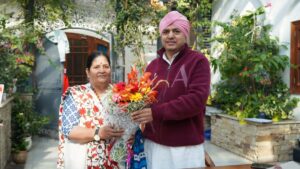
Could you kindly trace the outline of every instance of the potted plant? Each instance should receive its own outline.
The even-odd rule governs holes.
[[[26,150],[30,150],[32,143],[32,136],[37,135],[40,129],[45,125],[49,123],[49,117],[45,116],[39,115],[34,111],[34,108],[32,102],[22,98],[16,94],[15,97],[14,103],[12,109],[12,140],[12,144],[20,148],[25,144],[22,143],[26,142]]]
[[[12,144],[12,159],[15,163],[20,164],[25,163],[27,158],[27,149],[28,141],[27,143],[25,139],[26,135],[26,127],[27,121],[25,116],[24,113],[20,112],[14,112],[16,109],[15,110],[13,106],[12,119],[12,134],[11,138]]]

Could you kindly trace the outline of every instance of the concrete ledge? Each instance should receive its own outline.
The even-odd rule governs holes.
[[[5,166],[10,156],[11,152],[11,110],[13,97],[11,97],[7,99],[0,105],[0,118],[1,122],[0,129],[0,169],[4,169]]]
[[[6,104],[10,103],[10,101],[14,99],[14,97],[10,97],[7,99],[3,101],[5,102],[0,103],[0,108],[3,108]]]
[[[237,118],[228,115],[222,114],[212,114],[211,119],[211,142],[216,145],[221,147],[231,152],[241,156],[255,162],[270,162],[285,161],[292,160],[292,151],[295,146],[296,148],[297,140],[300,136],[300,121],[285,121],[265,124],[252,122],[247,124],[241,125],[237,119]]]

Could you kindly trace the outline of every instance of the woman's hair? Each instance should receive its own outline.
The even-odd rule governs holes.
[[[88,56],[86,64],[86,68],[89,69],[91,68],[92,63],[95,59],[96,58],[102,56],[106,58],[110,66],[110,60],[108,56],[102,52],[96,51],[93,52]]]

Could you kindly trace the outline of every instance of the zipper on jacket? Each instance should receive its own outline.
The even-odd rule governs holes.
[[[159,143],[160,142],[162,138],[163,133],[162,132],[162,126],[161,128],[162,124],[161,124],[159,125],[158,126],[158,132],[159,130],[158,139]],[[172,65],[173,64],[168,65],[167,72],[166,80],[169,82],[168,78],[169,80],[169,74],[171,69],[171,65]],[[166,91],[169,86],[168,86],[166,87],[165,88],[163,94],[162,102],[166,101],[165,100],[165,97]],[[162,123],[162,121],[159,122]]]
[[[172,64],[170,64],[167,69],[167,75],[166,79],[169,83],[169,79],[168,81],[169,78],[169,75],[171,67]],[[163,96],[162,102],[164,102],[165,98],[165,93],[166,95],[167,86],[164,91]]]

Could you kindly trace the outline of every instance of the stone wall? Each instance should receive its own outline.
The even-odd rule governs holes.
[[[211,142],[214,144],[250,160],[254,162],[266,162],[285,161],[292,160],[292,156],[293,148],[296,147],[297,140],[300,136],[300,121],[292,121],[276,122],[265,124],[253,122],[249,122],[243,125],[239,123],[237,119],[227,115],[220,114],[216,114],[211,116],[211,131],[212,129]]]
[[[204,125],[205,130],[208,129],[212,128],[211,127],[211,115],[214,114],[220,113],[222,112],[221,110],[214,107],[208,106],[206,106],[206,110],[205,114]]]
[[[5,166],[10,156],[11,150],[11,138],[10,140],[11,134],[11,107],[12,102],[11,102],[13,98],[10,98],[6,100],[1,104],[0,105],[0,147],[0,169],[4,169]]]

